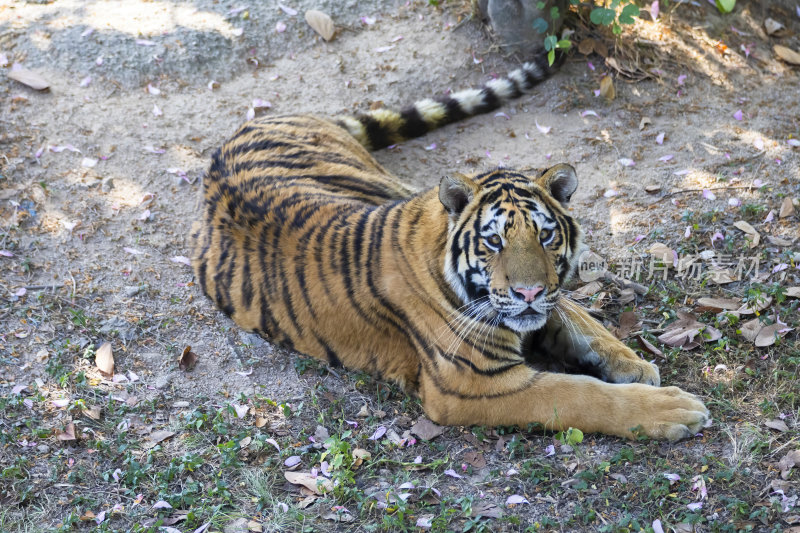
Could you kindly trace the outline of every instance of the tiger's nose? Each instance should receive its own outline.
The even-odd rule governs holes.
[[[531,302],[545,289],[541,286],[536,286],[534,287],[519,287],[513,288],[513,293],[516,298],[523,299],[527,303]]]

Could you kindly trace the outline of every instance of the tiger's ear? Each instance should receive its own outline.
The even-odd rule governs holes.
[[[577,176],[574,168],[567,164],[562,163],[547,169],[537,181],[539,185],[549,192],[551,196],[561,203],[562,205],[566,205],[577,188],[578,184]]]
[[[439,189],[439,199],[451,217],[458,216],[473,198],[475,186],[471,179],[464,175],[459,173],[454,173],[451,175],[445,176],[441,179]]]

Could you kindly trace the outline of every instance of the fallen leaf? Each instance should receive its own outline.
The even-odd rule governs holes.
[[[654,259],[659,260],[666,265],[674,264],[674,253],[672,249],[666,245],[659,242],[657,242],[652,244],[648,250],[648,253],[654,257]]]
[[[101,407],[93,405],[91,405],[84,409],[83,408],[82,414],[93,420],[99,420],[102,412]]]
[[[507,498],[506,502],[506,506],[512,505],[527,504],[530,502],[527,499],[520,495],[512,495]]]
[[[613,82],[613,80],[609,74],[601,79],[600,86],[600,95],[604,97],[606,100],[611,101],[615,99],[616,94]]]
[[[667,327],[662,335],[658,337],[660,341],[670,346],[679,347],[684,350],[690,350],[702,344],[696,340],[706,342],[718,340],[722,335],[720,331],[712,327],[697,321],[694,314],[678,311],[678,319],[669,325]]]
[[[254,424],[257,428],[259,428],[263,427],[268,423],[268,419],[264,417],[256,417]]]
[[[495,504],[485,500],[483,501],[478,501],[473,504],[471,510],[471,517],[500,518],[502,515],[502,509]]]
[[[645,191],[649,194],[654,194],[660,191],[661,191],[661,186],[653,184],[651,184],[645,186]]]
[[[759,331],[754,341],[755,346],[760,347],[765,347],[773,345],[776,341],[776,337],[783,337],[787,332],[794,330],[785,324],[776,323],[764,327]]]
[[[759,333],[763,326],[758,318],[756,318],[743,323],[742,323],[739,329],[743,337],[751,342],[754,342]]]
[[[195,366],[197,362],[197,355],[191,351],[191,346],[186,346],[183,351],[181,356],[178,361],[179,365],[179,369],[184,371],[188,371],[192,370]]]
[[[582,55],[588,55],[592,53],[595,49],[595,40],[591,38],[586,38],[581,41],[578,46],[578,50]]]
[[[305,20],[315,31],[327,41],[330,41],[334,35],[335,30],[333,21],[329,15],[317,10],[309,10],[305,12]]]
[[[794,206],[792,200],[793,199],[789,197],[785,197],[783,201],[779,213],[779,218],[786,218],[794,214]]]
[[[785,294],[788,297],[796,298],[800,298],[800,287],[788,287]]]
[[[432,526],[432,522],[435,516],[434,514],[426,514],[418,517],[416,523],[416,527],[423,529],[430,529]]]
[[[702,297],[697,300],[697,302],[701,307],[696,309],[699,312],[709,311],[717,313],[726,310],[735,310],[741,307],[741,301],[734,299],[718,298]]]
[[[172,509],[172,506],[167,502],[163,500],[159,500],[158,502],[154,503],[151,509]]]
[[[773,420],[769,420],[764,423],[769,428],[777,430],[781,432],[788,432],[789,428],[785,422],[779,419],[775,419]]]
[[[97,367],[104,376],[109,378],[113,376],[115,363],[112,350],[111,343],[105,342],[97,350],[95,358]]]
[[[645,116],[641,118],[639,125],[639,129],[640,131],[644,129],[646,125],[651,124],[652,122],[650,118]]]
[[[411,428],[411,432],[419,437],[423,440],[429,441],[439,436],[444,432],[445,428],[434,423],[424,417],[420,417],[417,421]]]
[[[163,441],[172,437],[175,433],[171,431],[165,430],[160,430],[152,432],[148,437],[148,439],[152,444],[157,444]]]
[[[778,464],[781,474],[781,479],[787,480],[789,477],[791,469],[795,466],[800,465],[800,449],[799,449],[788,452],[783,458],[781,458]]]
[[[337,512],[331,511],[321,515],[321,518],[337,522],[352,522],[356,519],[350,513],[342,512]]]
[[[7,73],[7,77],[13,80],[23,84],[33,89],[42,91],[49,88],[49,83],[42,76],[15,63]]]
[[[785,27],[783,24],[771,18],[766,18],[764,22],[765,29],[768,35],[772,35],[778,32]]]
[[[598,281],[591,281],[573,292],[573,297],[577,299],[581,299],[589,297],[597,293],[602,289],[602,284]]]
[[[751,241],[748,248],[753,248],[759,244],[760,240],[760,235],[748,222],[741,220],[733,224],[736,228],[742,231],[751,237]]]
[[[473,451],[467,451],[464,456],[464,461],[469,464],[475,468],[480,469],[486,467],[486,461],[483,454]]]
[[[263,527],[261,523],[251,520],[247,522],[248,530],[257,533],[262,533],[263,531]]]
[[[322,476],[314,477],[310,473],[298,472],[285,472],[284,475],[287,480],[292,484],[304,486],[316,494],[320,495],[330,491],[333,489],[333,483],[328,479]]]
[[[759,299],[753,303],[748,303],[741,305],[739,309],[735,310],[739,313],[743,315],[749,315],[756,314],[768,308],[772,303],[772,297],[763,297]]]
[[[639,343],[643,350],[655,356],[659,357],[664,358],[663,352],[661,351],[646,339],[640,335],[637,335],[637,339]]]
[[[629,336],[634,329],[638,329],[641,325],[641,323],[636,315],[634,311],[625,311],[620,316],[618,328],[614,328],[613,333],[618,339],[623,340]]]
[[[773,49],[776,55],[781,59],[788,63],[795,65],[800,65],[800,53],[797,52],[787,47],[780,45],[775,45]]]
[[[58,440],[63,441],[76,441],[76,432],[74,424],[70,422],[65,426],[64,431],[58,434],[57,435]]]
[[[371,458],[371,453],[365,449],[359,448],[355,448],[351,453],[354,460],[353,466],[356,467],[360,466],[364,461],[369,461]]]

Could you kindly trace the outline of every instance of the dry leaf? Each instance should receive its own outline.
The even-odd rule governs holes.
[[[604,97],[606,100],[611,101],[615,99],[616,94],[612,78],[607,75],[601,79],[600,86],[600,95]]]
[[[63,441],[75,441],[77,437],[76,438],[76,433],[74,424],[70,422],[66,426],[63,431],[57,435],[58,440]]]
[[[310,490],[316,494],[320,495],[330,491],[333,489],[333,485],[330,480],[321,476],[315,477],[309,473],[299,472],[285,472],[284,476],[290,483],[303,486]]]
[[[330,511],[321,515],[321,518],[337,522],[353,522],[355,519],[352,514],[344,512],[338,512]]]
[[[771,18],[767,18],[764,22],[765,29],[768,35],[772,35],[778,32],[785,27],[783,24]]]
[[[101,407],[93,405],[91,405],[82,411],[82,414],[93,420],[99,420],[102,412]]]
[[[735,310],[741,308],[741,301],[739,300],[722,298],[714,298],[705,297],[697,299],[697,303],[701,307],[695,310],[701,313],[700,308],[704,311],[711,311],[717,313],[726,310]]]
[[[656,347],[646,339],[640,335],[637,335],[637,339],[639,343],[643,350],[644,350],[652,355],[659,357],[664,358],[663,352],[662,352]]]
[[[756,318],[741,324],[740,328],[741,334],[743,337],[751,342],[754,342],[759,333],[763,326],[758,318]]]
[[[190,371],[195,367],[197,360],[197,355],[191,351],[191,346],[186,346],[183,351],[181,356],[179,359],[179,366],[180,370],[186,371]]]
[[[500,518],[502,515],[502,511],[496,504],[483,500],[474,503],[471,508],[471,517]]]
[[[644,129],[646,125],[651,124],[652,124],[652,122],[650,118],[645,116],[640,121],[639,125],[639,129],[640,131]]]
[[[673,250],[666,245],[660,242],[656,242],[651,245],[648,251],[655,259],[659,260],[663,263],[668,266],[673,264],[674,258]]]
[[[776,341],[776,336],[781,337],[793,329],[784,324],[776,323],[771,325],[763,327],[758,333],[754,342],[755,346],[760,347],[765,347],[773,345]]]
[[[697,321],[695,316],[690,313],[684,313],[679,311],[678,314],[679,319],[667,326],[664,333],[657,338],[662,342],[673,347],[679,347],[684,350],[689,350],[701,345],[698,341],[707,342],[718,340],[722,335],[720,331],[712,327]]]
[[[786,218],[794,214],[794,206],[791,197],[785,197],[782,203],[779,214],[779,218]]]
[[[779,419],[775,419],[764,422],[766,426],[772,429],[783,432],[788,432],[789,428],[785,422]]]
[[[789,477],[791,469],[795,466],[800,465],[800,449],[799,449],[788,452],[783,458],[781,458],[778,464],[781,474],[781,479],[787,480]]]
[[[749,248],[753,248],[759,244],[760,240],[760,235],[748,222],[741,220],[733,224],[736,228],[742,231],[751,237]]]
[[[756,303],[754,301],[755,307],[751,304],[743,304],[740,308],[735,311],[743,315],[749,315],[756,314],[764,310],[770,306],[772,302],[772,297],[766,297],[764,298],[760,298]]]
[[[251,520],[247,523],[248,529],[250,531],[252,531],[256,533],[260,533],[263,532],[263,525],[258,522]]]
[[[577,299],[581,299],[586,298],[592,296],[598,292],[602,289],[602,284],[597,281],[593,281],[581,287],[573,292],[573,297]]]
[[[578,50],[581,54],[586,55],[592,54],[595,49],[596,42],[593,38],[586,38],[581,41],[578,46]]]
[[[263,427],[268,423],[268,419],[264,417],[256,417],[254,424],[257,428],[259,428]]]
[[[40,75],[16,64],[7,72],[7,77],[25,85],[33,89],[42,91],[49,88],[49,83]]]
[[[174,436],[174,432],[164,430],[153,431],[148,437],[148,439],[152,444],[157,444],[173,436]]]
[[[634,311],[625,311],[620,316],[619,323],[619,327],[613,329],[613,333],[618,339],[623,340],[629,336],[634,329],[638,329],[641,325],[641,323],[636,315]]]
[[[445,429],[422,416],[413,426],[410,432],[416,435],[423,440],[429,441],[437,437],[443,433]]]
[[[788,297],[796,298],[800,298],[800,287],[788,287],[785,294]]]
[[[105,377],[112,377],[114,372],[114,366],[115,366],[111,343],[105,341],[97,351],[95,357],[96,366]]]
[[[315,31],[327,41],[330,41],[334,35],[335,30],[333,20],[326,14],[317,10],[309,10],[305,12],[305,20]]]
[[[795,65],[800,65],[800,53],[781,45],[775,45],[773,49],[776,55],[781,59],[788,63]]]
[[[661,191],[661,186],[653,184],[650,184],[645,186],[645,191],[650,194],[654,194],[660,191]]]
[[[469,464],[475,468],[480,469],[486,467],[486,461],[483,454],[473,451],[467,451],[464,456],[464,461]]]

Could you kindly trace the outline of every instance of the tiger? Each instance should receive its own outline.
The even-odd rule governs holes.
[[[215,152],[203,181],[203,209],[192,230],[193,268],[199,287],[234,323],[279,345],[337,367],[361,370],[396,383],[418,397],[427,418],[442,425],[539,426],[555,431],[573,428],[632,439],[642,437],[676,441],[693,435],[709,421],[709,412],[699,398],[677,387],[661,387],[658,369],[612,335],[582,307],[561,294],[584,248],[582,229],[568,208],[578,184],[575,168],[563,162],[542,170],[498,168],[467,174],[450,172],[429,190],[414,191],[377,162],[370,152],[408,140],[449,124],[496,109],[530,91],[554,71],[539,58],[479,87],[418,101],[398,112],[385,107],[358,114],[328,117],[309,114],[262,116],[246,122]]]

